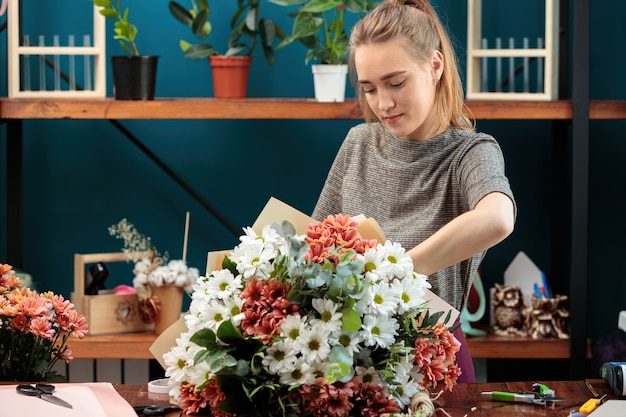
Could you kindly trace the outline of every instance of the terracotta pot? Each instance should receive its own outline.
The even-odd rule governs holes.
[[[181,287],[174,285],[164,285],[166,286],[155,287],[151,287],[152,297],[157,298],[159,302],[159,310],[154,324],[155,326],[155,333],[159,335],[178,320],[180,317],[182,310],[183,289]]]
[[[209,61],[212,71],[212,75],[214,94],[214,98],[245,98],[247,95],[247,88],[249,72],[251,61],[251,56],[232,56],[214,55],[209,57]]]

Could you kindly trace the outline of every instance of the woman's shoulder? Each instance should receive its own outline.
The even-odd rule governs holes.
[[[359,147],[379,143],[381,139],[387,135],[386,131],[381,124],[376,122],[370,123],[363,122],[350,128],[344,142],[344,146],[357,146]]]

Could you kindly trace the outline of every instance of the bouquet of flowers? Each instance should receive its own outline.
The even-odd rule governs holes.
[[[85,317],[77,313],[72,303],[59,295],[55,295],[51,292],[38,293],[22,285],[22,280],[15,276],[11,266],[7,264],[0,264],[0,381],[64,381],[63,377],[52,370],[55,363],[60,359],[68,362],[72,360],[72,351],[67,347],[67,342],[70,337],[83,338],[88,331],[88,326]]]
[[[192,292],[192,287],[199,276],[199,270],[188,266],[184,260],[170,260],[167,251],[162,255],[152,243],[150,238],[140,233],[133,224],[123,218],[118,224],[110,226],[108,230],[111,235],[124,241],[123,251],[131,261],[135,262],[133,271],[134,275],[133,286],[137,292],[142,319],[148,323],[153,323],[162,307],[160,301],[153,296],[152,291],[153,287],[160,287],[168,285],[175,285],[188,292]]]
[[[298,235],[290,222],[264,226],[260,235],[246,227],[238,245],[223,259],[222,268],[196,281],[189,311],[185,316],[186,330],[176,340],[175,346],[163,356],[170,387],[170,394],[187,414],[205,412],[215,416],[378,416],[406,411],[417,394],[452,389],[461,373],[454,360],[460,345],[446,326],[449,316],[443,318],[443,312],[430,313],[424,301],[425,290],[430,287],[426,276],[414,272],[411,260],[399,243],[362,239],[357,230],[357,223],[348,216],[338,215],[309,225],[305,235]]]

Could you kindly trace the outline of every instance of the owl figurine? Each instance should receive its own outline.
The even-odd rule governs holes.
[[[506,336],[514,335],[519,336],[526,336],[527,332],[525,323],[526,309],[523,302],[522,293],[520,287],[516,286],[505,286],[495,283],[496,289],[491,298],[491,302],[494,307],[493,311],[495,324],[492,327],[492,333],[497,335]]]

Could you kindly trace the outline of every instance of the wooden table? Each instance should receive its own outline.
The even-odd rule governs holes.
[[[584,381],[544,381],[460,384],[451,392],[445,392],[437,402],[438,406],[442,408],[452,417],[534,417],[567,417],[572,410],[576,411],[585,401],[594,396],[590,387],[592,387],[599,395],[608,394],[610,399],[616,399],[605,380],[588,380]],[[567,400],[555,403],[554,407],[520,403],[510,403],[481,400],[481,391],[504,391],[517,392],[521,390],[531,391],[533,382],[540,382],[555,390],[557,396],[567,398]],[[167,395],[148,393],[146,385],[114,385],[118,392],[132,405],[142,405],[146,404],[169,405]],[[171,417],[181,414],[178,412],[174,412],[167,415]],[[437,417],[444,416],[438,412]]]

